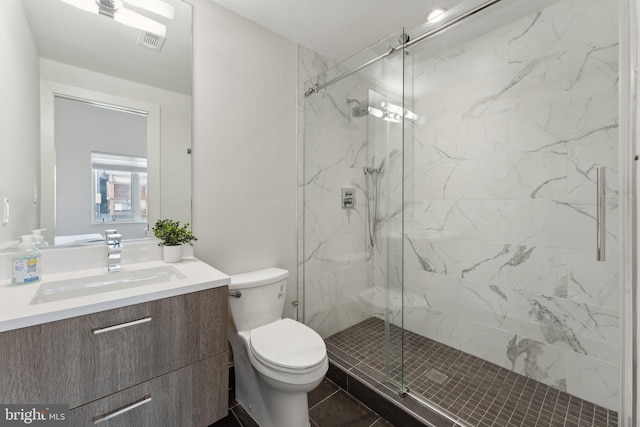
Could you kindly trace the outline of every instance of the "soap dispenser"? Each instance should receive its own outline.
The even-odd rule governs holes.
[[[30,235],[21,236],[22,241],[18,246],[18,252],[12,256],[12,283],[17,284],[30,283],[39,281],[41,278],[41,252],[36,247],[36,243],[31,240],[32,236]]]
[[[35,243],[35,247],[39,249],[46,248],[49,246],[49,243],[47,242],[42,234],[43,231],[46,231],[46,229],[34,229],[36,230],[32,230],[31,240]]]

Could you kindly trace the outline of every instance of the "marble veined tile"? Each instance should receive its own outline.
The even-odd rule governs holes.
[[[554,248],[530,246],[522,246],[469,240],[449,239],[432,239],[414,235],[408,235],[405,240],[405,271],[410,272],[415,270],[445,275],[455,278],[490,283],[495,285],[509,287],[516,290],[529,288],[541,295],[558,296],[566,296],[567,258],[564,250]]]
[[[310,127],[304,127],[306,105],[307,101],[311,104],[308,108],[312,111],[311,106],[317,101],[304,96],[304,82],[319,74],[324,72],[336,64],[329,59],[324,57],[316,52],[301,45],[298,45],[298,123],[300,124],[297,129],[297,160],[298,164],[297,173],[297,179],[298,187],[297,192],[298,198],[297,205],[297,228],[298,234],[297,257],[298,260],[297,295],[301,296],[304,295],[304,269],[302,268],[304,261],[304,241],[305,237],[304,228],[304,185],[305,130],[310,143],[314,136],[315,136],[317,141],[317,135],[312,135]],[[304,303],[298,309],[297,316],[302,319],[304,308]]]
[[[364,233],[367,219],[366,212],[367,206],[365,200],[358,200],[358,190],[356,190],[356,207],[352,209],[343,209],[339,203],[335,201],[307,201],[305,204],[304,232],[307,239],[327,239],[337,235]]]
[[[617,198],[618,194],[619,169],[618,164],[618,145],[617,140],[604,140],[600,143],[602,144],[571,148],[569,155],[569,168],[568,179],[569,197],[577,199],[592,197],[596,196],[597,167],[602,167],[605,171],[605,197],[610,198]]]
[[[566,380],[567,388],[567,392],[573,395],[597,404],[611,410],[619,411],[620,397],[620,369],[618,363],[611,363],[574,353],[567,353],[567,375]]]
[[[615,310],[600,307],[574,303],[565,299],[532,295],[525,291],[512,291],[507,288],[504,292],[509,301],[508,312],[502,328],[566,350],[611,362],[616,362],[619,357],[619,313]]]
[[[446,199],[450,200],[471,199],[502,199],[506,189],[505,179],[509,172],[509,166],[503,157],[496,157],[488,159],[451,162],[417,166],[413,175],[408,177],[409,181],[413,183],[414,193],[408,197],[412,200],[429,200]]]
[[[510,167],[505,179],[505,187],[503,199],[565,199],[567,195],[567,159],[566,155],[549,152],[541,152],[509,156],[505,161]]]
[[[460,117],[451,117],[451,121],[438,123],[431,123],[415,132],[413,154],[408,160],[413,161],[415,165],[460,160],[473,160],[497,156],[506,154],[508,113],[475,118],[467,121],[462,121]],[[424,114],[419,107],[424,104],[419,104],[415,111],[420,115]],[[431,117],[425,116],[430,121]]]
[[[498,329],[435,310],[411,309],[405,309],[404,324],[406,329],[489,361],[505,368],[509,369],[557,388],[563,389],[566,375],[565,351],[532,339],[526,338]]]
[[[583,48],[588,49],[592,46],[609,46],[617,41],[617,2],[593,0],[580,0],[576,1],[563,1],[557,3],[508,26],[514,30],[515,37],[508,37],[509,58],[527,58],[536,57],[554,49],[566,49],[579,50]],[[528,23],[526,30],[516,34],[520,22]],[[590,43],[584,43],[586,38]]]
[[[305,126],[304,134],[305,140],[305,164],[311,165],[316,164],[349,167],[354,167],[357,165],[364,166],[366,161],[367,143],[366,129],[354,129],[348,132],[340,129],[325,128],[317,126]]]
[[[372,271],[370,263],[361,263],[344,269],[331,272],[314,275],[308,275],[305,281],[305,311],[308,313],[315,313],[326,310],[350,298],[352,299],[356,297],[360,294],[369,290],[372,285],[371,275]]]
[[[345,186],[349,187],[353,187],[362,191],[366,191],[366,187],[365,178],[361,168],[356,167],[332,166],[313,164],[305,164],[305,173],[303,185],[305,201],[334,201],[339,205],[341,202],[341,188]]]
[[[509,245],[498,252],[496,247],[493,253],[487,253],[484,258],[478,259],[472,264],[467,263],[467,267],[461,269],[461,277],[470,280],[485,282],[498,286],[518,290],[528,290],[538,295],[565,297],[567,293],[567,252],[561,249],[538,246],[527,246]]]
[[[426,308],[443,312],[549,344],[568,350],[610,361],[616,361],[619,353],[618,342],[619,314],[617,310],[573,302],[550,296],[538,295],[535,289],[519,290],[489,282],[479,282],[426,272],[413,271],[405,273],[405,301],[407,305],[416,307],[422,305]]]
[[[404,214],[405,224],[409,223],[407,229],[421,234],[454,239],[479,240],[492,242],[501,241],[506,241],[506,232],[507,218],[505,201],[499,200],[436,200],[426,201],[422,200],[406,205]]]
[[[527,298],[528,304],[532,307],[528,314],[541,325],[541,328],[550,328],[544,332],[548,333],[547,342],[551,341],[557,334],[558,327],[569,328],[578,339],[586,339],[611,344],[617,344],[620,340],[619,333],[620,319],[618,310],[604,307],[575,302],[567,299],[550,297],[539,297],[522,291],[523,297]],[[618,359],[614,357],[599,357],[603,359]],[[575,351],[576,349],[569,343]]]
[[[521,73],[514,79],[513,84],[503,94],[512,96],[525,96],[529,99],[542,100],[555,97],[561,94],[570,96],[587,95],[606,89],[615,88],[617,80],[617,42],[603,46],[594,46],[586,44],[571,46],[559,46],[539,57],[528,60],[523,60]]]
[[[304,241],[304,265],[306,278],[313,275],[339,270],[355,265],[368,262],[368,255],[365,249],[365,237],[362,232],[353,234],[337,235],[324,239],[309,239]]]
[[[589,251],[595,251],[596,241],[596,212],[594,199],[585,200],[512,200],[507,203],[507,213],[509,220],[509,241],[514,244],[553,247]],[[617,200],[608,199],[606,209],[606,246],[614,251],[618,244],[618,205]]]
[[[305,312],[305,324],[313,329],[324,338],[373,316],[372,308],[365,300],[359,299],[347,299],[325,310],[314,313]]]
[[[617,201],[618,77],[617,4],[612,0],[565,0],[433,57],[415,56],[413,85],[421,94],[409,103],[420,118],[405,129],[405,146],[399,145],[401,128],[351,116],[347,99],[366,100],[369,83],[355,75],[304,101],[305,170],[299,184],[305,199],[304,267],[309,283],[307,322],[326,336],[371,315],[387,317],[413,331],[488,360],[607,407],[616,409],[619,345],[618,210]],[[367,242],[366,217],[361,197],[350,218],[338,209],[341,186],[348,185],[369,196],[361,166],[378,163],[395,149],[402,154],[388,160],[378,188],[379,215],[374,248]],[[595,262],[595,206],[594,165],[607,167],[607,262]],[[330,64],[312,52],[300,50],[300,76]]]
[[[619,257],[613,250],[606,253],[606,262],[597,262],[594,251],[569,251],[568,256],[568,287],[567,298],[578,303],[583,303],[616,309],[620,309],[620,294]]]
[[[298,44],[298,80],[303,83],[320,74],[325,72],[336,65],[335,61],[332,60],[302,45]]]
[[[305,127],[309,125],[333,128],[343,129],[347,131],[361,127],[363,122],[352,119],[351,111],[351,107],[347,102],[348,99],[366,99],[366,93],[367,89],[360,80],[354,77],[345,79],[334,85],[309,97],[305,97],[304,112]]]
[[[572,97],[565,96],[543,102],[522,105],[510,112],[508,134],[510,153],[548,152],[566,155],[571,147],[613,142],[617,136],[617,97],[614,89],[588,96]]]
[[[414,173],[408,176],[407,180],[413,185],[413,193],[407,196],[409,200],[470,200],[487,199],[491,200],[544,198],[565,199],[567,195],[567,159],[566,155],[547,152],[495,157],[480,160],[452,161],[417,166]]]
[[[489,290],[488,286],[471,282],[448,276],[416,271],[405,272],[405,284],[403,292],[403,300],[405,307],[420,308],[438,311],[496,328],[503,328],[507,309],[508,300]]]

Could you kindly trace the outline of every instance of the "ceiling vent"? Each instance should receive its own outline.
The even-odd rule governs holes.
[[[138,45],[142,46],[151,50],[157,51],[161,51],[166,39],[166,38],[144,31],[140,31],[138,39]]]

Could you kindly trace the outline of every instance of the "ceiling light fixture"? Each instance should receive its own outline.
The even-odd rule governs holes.
[[[380,102],[380,106],[393,116],[394,118],[398,119],[403,116],[411,120],[417,120],[418,116],[414,112],[410,111],[392,103],[385,101]]]
[[[369,106],[368,109],[368,113],[378,118],[383,118],[384,116],[384,112],[374,107]]]
[[[427,22],[432,23],[437,22],[443,19],[446,11],[446,9],[441,8],[437,8],[430,11],[426,14],[425,18]]]
[[[129,9],[125,7],[122,0],[60,0],[65,3],[94,14],[100,14],[111,18],[115,21],[125,25],[151,33],[164,38],[166,37],[166,27],[165,25]],[[167,18],[172,19],[174,15],[174,8],[160,0],[126,0],[127,4],[140,8]]]

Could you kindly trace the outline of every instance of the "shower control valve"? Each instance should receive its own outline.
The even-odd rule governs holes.
[[[342,190],[342,208],[345,209],[351,209],[355,208],[355,188],[351,187],[343,187]]]

